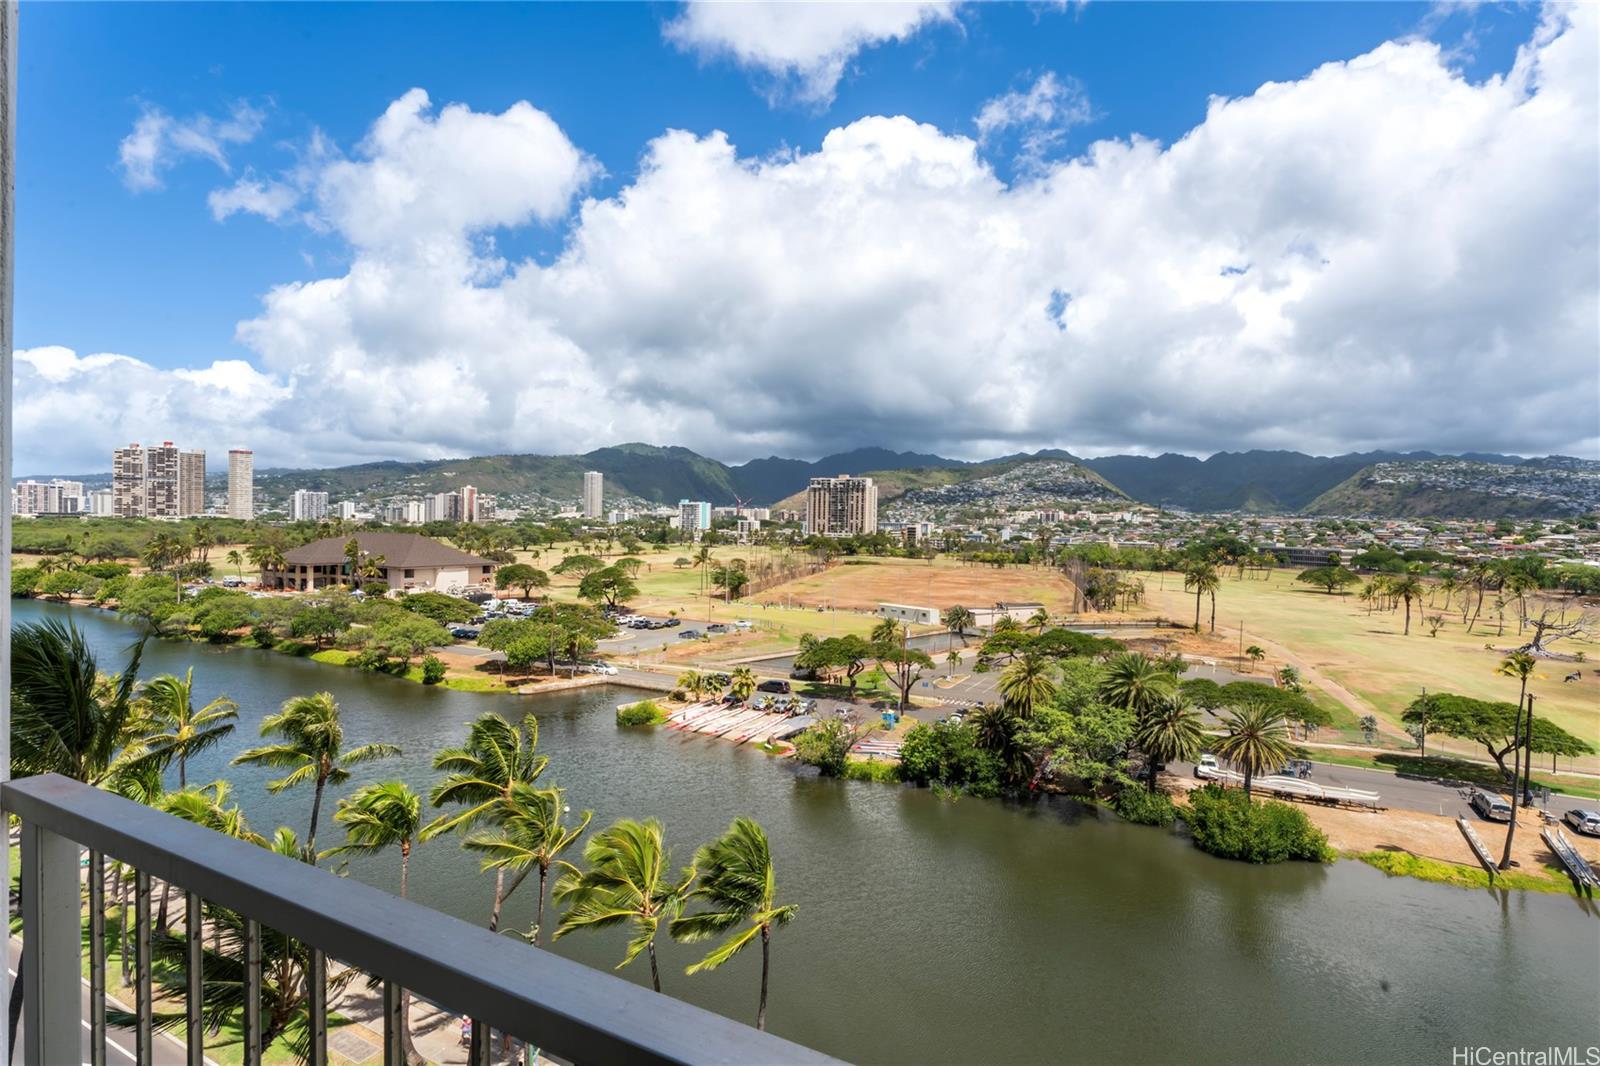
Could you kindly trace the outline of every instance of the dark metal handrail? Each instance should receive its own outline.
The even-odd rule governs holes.
[[[53,834],[185,890],[189,895],[235,911],[340,960],[502,1032],[512,1033],[575,1062],[684,1063],[816,1063],[836,1061],[820,1053],[553,954],[509,939],[437,911],[57,775],[43,775],[0,784],[0,808],[19,817],[27,828]]]

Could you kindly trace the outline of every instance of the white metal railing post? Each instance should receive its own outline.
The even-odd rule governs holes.
[[[24,1063],[28,1066],[82,1061],[82,1035],[81,917],[79,872],[80,849],[77,843],[24,820],[21,829],[21,890],[23,919]]]

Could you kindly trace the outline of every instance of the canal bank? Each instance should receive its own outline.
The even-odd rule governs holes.
[[[224,749],[190,762],[191,781],[229,776],[255,827],[304,826],[310,794],[266,794],[267,771],[227,765],[227,757],[253,742],[261,718],[290,696],[327,689],[341,702],[349,744],[382,740],[402,746],[401,758],[361,766],[348,787],[397,776],[424,793],[434,779],[432,751],[461,741],[468,723],[484,710],[540,716],[540,749],[552,759],[543,781],[566,787],[573,810],[594,809],[596,827],[619,817],[658,817],[680,864],[739,813],[757,818],[772,838],[781,901],[799,905],[799,917],[774,937],[770,1027],[779,1034],[859,1062],[1237,1062],[1269,1057],[1328,1063],[1446,1061],[1454,1045],[1510,1047],[1600,1043],[1592,1002],[1600,982],[1600,922],[1572,899],[1531,893],[1495,894],[1387,876],[1356,861],[1261,868],[1210,858],[1180,837],[1132,825],[1056,797],[1025,803],[941,801],[924,790],[818,779],[790,760],[672,730],[616,728],[614,706],[630,697],[619,687],[529,697],[453,692],[247,649],[153,642],[146,649],[145,677],[193,666],[199,695],[229,694],[241,705],[241,728]],[[418,900],[473,921],[488,919],[492,879],[447,839],[419,845],[412,859],[411,888]],[[753,1017],[758,960],[741,958],[712,974],[683,975],[702,950],[665,942],[661,967],[665,992],[747,1021]],[[111,615],[19,600],[17,621],[70,614],[112,666],[137,631]],[[620,931],[564,938],[553,950],[606,970],[622,957],[626,935]],[[393,891],[399,863],[390,855],[351,862],[350,875]],[[505,929],[528,928],[533,896],[519,893],[508,903]],[[643,966],[622,971],[630,980],[648,980]]]

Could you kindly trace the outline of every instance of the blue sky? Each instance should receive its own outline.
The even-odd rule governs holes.
[[[291,408],[317,395],[315,366],[235,330],[263,314],[263,297],[275,287],[346,277],[387,254],[362,245],[324,205],[269,218],[243,211],[217,219],[206,198],[242,179],[281,183],[319,133],[335,158],[372,161],[362,142],[384,110],[414,87],[426,91],[434,115],[450,103],[493,117],[522,101],[548,117],[589,164],[558,212],[513,210],[463,227],[476,259],[466,286],[502,290],[522,272],[527,282],[573,243],[583,200],[626,206],[654,141],[673,128],[703,138],[722,130],[745,166],[790,154],[821,159],[824,137],[870,116],[906,116],[950,139],[978,141],[973,161],[1012,195],[1102,143],[1151,138],[1165,149],[1205,122],[1211,98],[1248,99],[1270,81],[1297,85],[1324,63],[1347,63],[1389,42],[1438,43],[1438,68],[1472,88],[1505,79],[1549,12],[1535,6],[1482,4],[1460,12],[1400,3],[1091,3],[1077,7],[988,3],[932,11],[925,21],[886,38],[854,37],[831,94],[752,55],[748,43],[671,32],[690,17],[678,4],[390,5],[23,4],[21,34],[17,347],[121,354],[157,371],[187,372],[238,359],[273,383],[275,402]],[[264,415],[260,444],[286,462],[517,449],[568,450],[632,436],[674,443],[687,427],[722,426],[683,440],[720,456],[827,449],[788,414],[759,423],[677,397],[670,412],[626,388],[613,397],[616,414],[540,435],[518,427],[542,415],[538,403],[489,408],[471,433],[403,432],[404,415],[375,413],[368,424],[308,425]],[[1173,427],[1132,420],[1121,435],[1096,425],[1087,440],[1029,410],[918,434],[909,430],[938,408],[882,402],[844,404],[835,416],[851,442],[978,452],[1010,443],[1058,444],[1091,450],[1211,450],[1256,444],[1294,446],[1292,426],[1246,424],[1229,433],[1225,419]],[[733,336],[730,319],[708,341],[656,320],[624,338],[591,323],[505,358],[547,380],[568,359],[612,383],[639,376],[642,361],[761,361],[761,335]],[[215,158],[166,146],[153,180],[136,189],[118,151],[143,116],[211,131],[242,107],[252,112],[248,131],[216,141]],[[1472,442],[1323,423],[1298,444],[1312,450],[1380,444],[1472,447]],[[35,426],[81,391],[88,410],[106,384],[82,369],[41,375],[54,386]],[[383,350],[388,324],[352,339],[367,367],[430,359],[430,352]],[[1482,443],[1519,451],[1583,444],[1591,435],[1564,430],[1542,440],[1502,431]],[[64,444],[34,444],[19,431],[19,447],[42,464],[79,460]],[[220,427],[174,425],[167,434],[225,448]],[[174,423],[187,418],[186,398],[148,382]],[[158,427],[106,414],[106,440]],[[1025,101],[1048,75],[1050,118],[1027,112]],[[985,130],[978,117],[990,102],[1010,100],[1012,116]],[[475,339],[446,337],[435,347],[470,363]],[[320,176],[303,178],[306,201],[316,201]],[[1025,352],[1020,365],[1055,359],[1050,352]],[[46,393],[21,383],[19,405]],[[460,410],[429,413],[442,423],[459,423]],[[1453,352],[1414,353],[1437,367]],[[691,264],[657,259],[654,268],[668,273]],[[914,346],[901,356],[913,366],[928,353]]]

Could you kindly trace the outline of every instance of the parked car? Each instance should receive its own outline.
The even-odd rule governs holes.
[[[681,631],[678,635],[678,639],[685,640],[699,639],[702,635],[698,630],[690,629]]]
[[[707,626],[707,633],[725,633],[729,631],[729,626],[719,623],[714,623]]]
[[[733,623],[736,629],[743,630],[748,630],[753,627],[753,623],[746,619],[741,619]]]
[[[488,602],[494,598],[490,592],[482,590],[467,591],[461,598],[476,604],[482,604]]]
[[[470,626],[457,626],[452,628],[448,631],[452,636],[458,639],[474,639],[478,637],[481,631],[478,628]]]
[[[1600,812],[1588,809],[1571,809],[1566,812],[1564,819],[1569,826],[1579,833],[1590,836],[1600,836]]]
[[[675,617],[670,617],[661,624],[667,627],[675,627],[681,625],[681,620]]]
[[[757,687],[758,691],[771,693],[788,694],[791,692],[791,686],[787,680],[769,679],[759,683]]]
[[[1220,772],[1220,768],[1215,756],[1208,752],[1200,755],[1196,764],[1195,777],[1205,779],[1217,776]]]
[[[1471,796],[1469,804],[1484,820],[1509,823],[1512,819],[1512,809],[1509,803],[1497,794],[1478,789]]]

